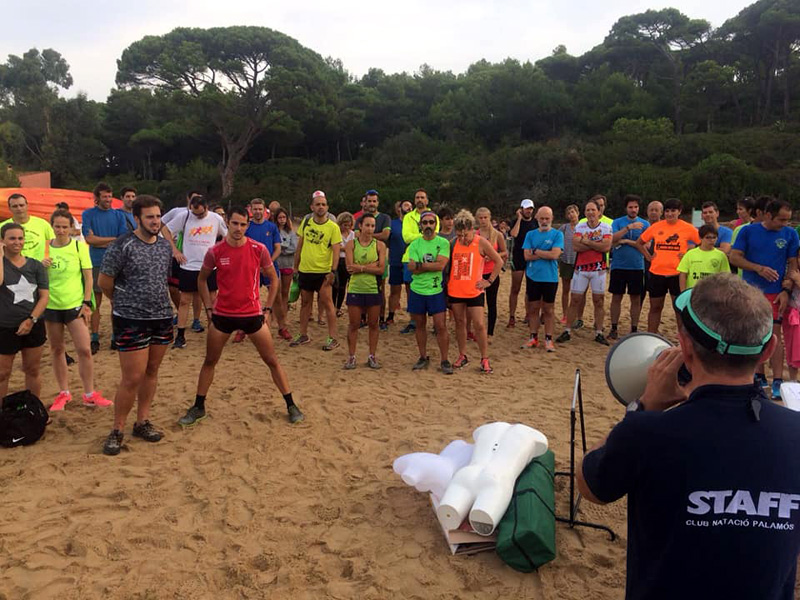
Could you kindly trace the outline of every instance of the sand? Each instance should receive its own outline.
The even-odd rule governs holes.
[[[417,353],[413,337],[398,334],[407,318],[403,312],[389,333],[380,335],[379,356],[385,368],[377,372],[366,368],[366,330],[361,331],[357,371],[342,371],[346,350],[321,351],[325,330],[314,322],[309,329],[314,343],[297,349],[277,340],[278,353],[307,421],[290,427],[283,402],[250,342],[227,345],[207,405],[210,417],[193,429],[183,430],[175,423],[193,401],[198,369],[204,353],[204,335],[189,332],[186,350],[170,350],[163,364],[151,420],[167,432],[164,441],[153,445],[129,436],[131,417],[122,454],[104,457],[100,450],[113,421],[111,409],[87,409],[74,400],[63,413],[55,414],[45,437],[33,447],[0,450],[3,510],[0,514],[0,599],[67,599],[316,598],[570,598],[623,598],[625,581],[626,501],[603,507],[582,503],[581,518],[610,525],[620,536],[612,543],[603,532],[557,525],[557,558],[534,574],[517,573],[492,553],[451,557],[426,496],[405,485],[390,467],[395,457],[413,451],[438,451],[454,438],[469,438],[474,427],[496,420],[527,423],[547,434],[560,471],[567,468],[569,455],[569,407],[575,368],[582,370],[589,445],[595,444],[624,415],[621,405],[608,393],[602,372],[607,349],[594,343],[591,327],[578,332],[554,354],[519,348],[527,336],[524,326],[506,330],[509,274],[502,276],[499,324],[491,346],[494,375],[478,374],[476,347],[470,342],[472,364],[449,378],[434,370],[411,373]],[[120,373],[116,354],[107,350],[109,323],[103,319],[100,353],[96,357],[97,387],[112,399]],[[57,391],[47,354],[43,363],[43,399],[48,406]],[[561,477],[556,490],[557,510],[565,516],[568,504],[567,481]],[[81,391],[76,366],[70,368],[75,396]],[[21,372],[15,371],[10,390],[22,387]],[[435,363],[438,353],[432,336],[428,343]],[[664,332],[674,338],[672,315]],[[297,309],[289,313],[296,331]],[[344,344],[345,322],[338,325]],[[455,339],[449,357],[456,359]],[[620,328],[628,332],[627,317]]]

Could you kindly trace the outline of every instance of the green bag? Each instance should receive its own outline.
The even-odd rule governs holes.
[[[553,452],[548,450],[545,454],[536,458],[525,468],[516,481],[513,495],[509,507],[497,527],[497,540],[496,551],[503,561],[516,570],[524,572],[532,572],[556,557],[555,527],[555,498],[554,483],[555,461]]]
[[[297,278],[294,278],[291,284],[288,297],[288,303],[292,303],[296,302],[300,295],[300,291],[299,284]]]

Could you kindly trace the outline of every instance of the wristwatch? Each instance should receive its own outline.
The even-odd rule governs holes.
[[[38,322],[39,318],[31,314],[28,318],[31,319],[31,320],[34,325]]]
[[[644,405],[637,399],[628,404],[626,408],[626,412],[635,412],[644,411],[645,409]]]
[[[86,306],[90,308],[92,307],[92,303],[91,300],[84,300],[83,303]]]

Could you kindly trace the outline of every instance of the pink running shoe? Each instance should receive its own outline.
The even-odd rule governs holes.
[[[83,395],[83,405],[88,406],[107,407],[113,405],[113,402],[105,398],[97,391],[93,391],[89,396]]]
[[[71,393],[62,391],[56,397],[49,409],[50,412],[63,411],[67,403],[71,401],[72,399]]]

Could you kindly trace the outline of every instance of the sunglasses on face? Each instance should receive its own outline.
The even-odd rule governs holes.
[[[435,225],[435,221],[431,220],[424,220],[420,222],[423,225]]]

